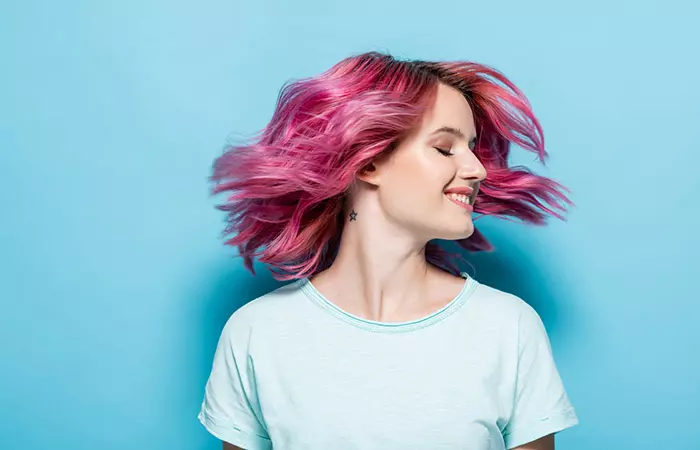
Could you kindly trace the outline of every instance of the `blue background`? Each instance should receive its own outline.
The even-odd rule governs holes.
[[[215,449],[221,446],[196,420],[216,341],[225,320],[241,304],[278,286],[265,271],[252,278],[220,239],[224,216],[212,207],[222,199],[208,197],[207,178],[212,162],[228,140],[254,132],[269,120],[279,88],[288,79],[315,75],[349,54],[369,50],[387,50],[400,57],[431,59],[470,59],[498,67],[526,92],[543,124],[550,158],[548,167],[531,166],[571,187],[576,205],[565,222],[553,221],[546,229],[486,219],[478,222],[499,250],[473,258],[476,278],[519,295],[538,309],[549,331],[557,363],[582,424],[558,436],[558,449],[700,449],[700,303],[698,299],[700,201],[698,121],[700,114],[697,1],[554,1],[422,2],[358,0],[352,2],[210,1],[2,2],[0,9],[0,303],[0,449]],[[531,165],[534,156],[519,151],[513,162]]]

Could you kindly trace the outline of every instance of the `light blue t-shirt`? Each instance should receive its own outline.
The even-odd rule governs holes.
[[[217,438],[248,450],[502,450],[516,447],[579,423],[555,365],[548,336],[538,313],[519,297],[494,289],[464,274],[465,283],[460,293],[445,307],[420,320],[398,323],[373,322],[347,313],[322,296],[308,279],[296,280],[239,308],[226,322],[217,347],[198,419]]]

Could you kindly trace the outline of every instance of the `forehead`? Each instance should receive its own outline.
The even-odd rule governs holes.
[[[433,103],[426,111],[421,124],[421,131],[429,133],[440,127],[450,127],[461,130],[467,136],[474,135],[475,127],[473,113],[469,104],[462,93],[456,89],[439,82]]]

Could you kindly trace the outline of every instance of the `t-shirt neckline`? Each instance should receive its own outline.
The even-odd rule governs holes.
[[[421,318],[402,322],[385,322],[369,320],[347,312],[323,296],[315,287],[308,277],[303,278],[299,280],[300,287],[307,297],[328,313],[349,324],[369,331],[389,333],[402,333],[424,328],[441,321],[453,314],[466,302],[477,286],[477,282],[464,271],[459,274],[465,281],[459,293],[443,307]]]

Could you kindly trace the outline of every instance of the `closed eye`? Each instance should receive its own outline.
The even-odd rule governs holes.
[[[441,154],[446,157],[449,156],[453,155],[453,153],[449,150],[445,150],[441,148],[437,147],[432,147],[435,149]]]

